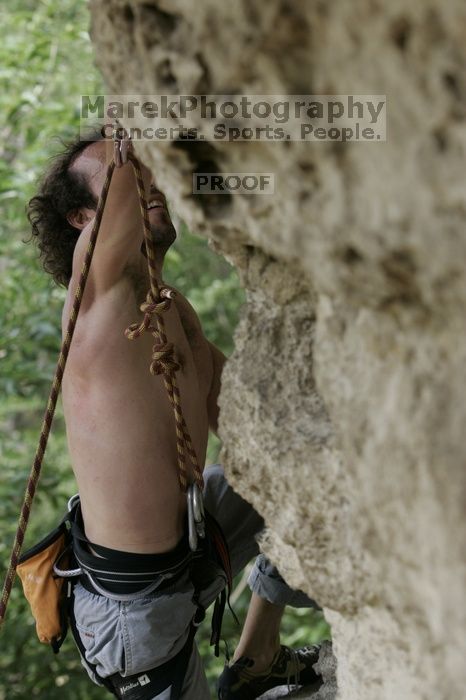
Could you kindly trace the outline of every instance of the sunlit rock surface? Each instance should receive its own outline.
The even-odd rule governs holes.
[[[355,1],[237,0],[230,2],[179,0],[95,0],[91,4],[97,61],[111,93],[388,94],[388,139],[386,143],[270,143],[137,144],[137,150],[152,168],[178,213],[194,231],[209,237],[237,268],[249,295],[236,336],[236,349],[224,372],[221,405],[222,458],[232,484],[264,514],[269,529],[262,545],[292,585],[303,588],[324,607],[332,628],[337,661],[338,699],[351,700],[457,700],[465,695],[465,530],[466,382],[465,301],[466,9],[463,0]],[[205,169],[233,172],[274,172],[276,180],[275,196],[192,197],[192,173]]]

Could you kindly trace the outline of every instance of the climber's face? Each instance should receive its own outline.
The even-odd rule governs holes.
[[[88,145],[72,164],[71,169],[83,176],[94,198],[98,201],[104,185],[107,170],[106,155],[106,141],[99,141]],[[176,233],[169,213],[165,196],[157,186],[154,177],[152,179],[148,204],[149,208],[149,219],[154,242],[167,250],[176,238]],[[95,211],[83,208],[82,219],[84,226],[95,215]],[[130,164],[124,167],[132,167]]]

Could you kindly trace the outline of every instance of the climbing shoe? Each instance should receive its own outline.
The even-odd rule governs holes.
[[[312,667],[318,661],[320,646],[316,645],[303,647],[295,650],[282,645],[267,670],[260,673],[254,673],[251,669],[254,663],[250,658],[242,657],[232,665],[226,665],[217,682],[218,700],[254,700],[270,689],[280,686],[288,686],[289,690],[297,686],[305,686],[312,691],[318,689],[322,683],[322,677],[316,673]]]

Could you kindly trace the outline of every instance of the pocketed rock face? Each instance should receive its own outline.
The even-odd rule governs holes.
[[[465,276],[466,9],[462,0],[355,1],[241,0],[226,2],[179,0],[95,0],[91,4],[97,61],[113,94],[388,94],[388,139],[386,143],[247,143],[137,144],[137,150],[152,168],[180,216],[197,232],[210,237],[215,247],[236,265],[249,296],[236,335],[236,349],[225,370],[221,399],[223,462],[233,485],[264,515],[268,527],[262,546],[293,586],[303,588],[322,605],[331,624],[337,661],[338,699],[351,700],[460,700],[465,691],[465,441],[466,409]],[[192,197],[192,172],[274,172],[275,196]]]

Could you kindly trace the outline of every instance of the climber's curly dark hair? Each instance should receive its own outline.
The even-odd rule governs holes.
[[[44,269],[51,274],[56,284],[68,287],[71,278],[73,253],[81,231],[68,222],[67,216],[71,211],[82,207],[96,209],[97,202],[87,183],[85,176],[77,172],[70,171],[70,167],[76,159],[92,141],[100,141],[103,137],[99,131],[94,131],[84,139],[80,137],[64,143],[65,150],[53,157],[51,164],[40,182],[38,193],[27,204],[27,215],[32,228],[30,241],[34,239],[38,245]]]

